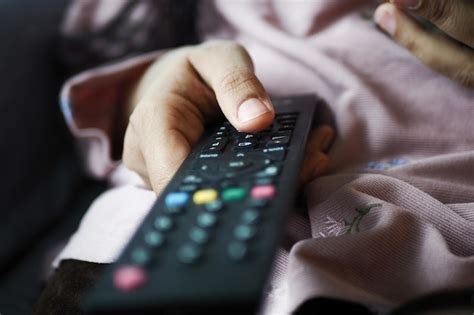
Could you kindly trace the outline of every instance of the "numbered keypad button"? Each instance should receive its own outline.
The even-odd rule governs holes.
[[[245,258],[248,252],[248,248],[246,244],[242,242],[235,241],[233,242],[232,242],[228,245],[227,250],[228,257],[232,259],[233,260],[237,260],[237,261],[241,260]]]
[[[254,237],[256,233],[256,228],[254,227],[255,226],[242,224],[243,225],[238,225],[234,230],[234,236],[237,240],[244,241],[250,240],[250,239]]]
[[[162,215],[161,215],[157,217],[156,218],[154,222],[154,227],[159,231],[166,231],[171,230],[171,229],[173,226],[173,221],[170,217]]]
[[[202,256],[202,250],[199,246],[195,244],[190,243],[184,245],[179,248],[177,254],[179,261],[185,264],[189,264],[194,263]]]

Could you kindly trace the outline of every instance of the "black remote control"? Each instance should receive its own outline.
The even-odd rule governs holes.
[[[208,130],[184,162],[155,204],[116,263],[106,269],[103,276],[85,300],[84,307],[88,311],[117,314],[125,313],[134,314],[210,314],[251,314],[257,312],[266,281],[272,266],[274,255],[285,231],[288,211],[292,208],[296,194],[298,175],[304,155],[305,146],[319,99],[315,95],[273,99],[277,117],[271,126],[257,134],[239,133],[227,121]]]

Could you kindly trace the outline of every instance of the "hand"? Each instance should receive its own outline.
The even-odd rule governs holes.
[[[402,45],[409,49],[421,62],[468,87],[474,88],[474,1],[470,0],[390,0],[390,3],[380,4],[375,13],[374,18],[377,24]],[[457,45],[445,39],[422,30],[415,22],[406,15],[404,11],[417,15],[430,21],[447,34],[467,46]]]
[[[255,132],[263,129],[270,125],[275,115],[273,106],[261,83],[254,74],[252,61],[243,47],[231,42],[215,42],[196,46],[186,47],[171,51],[150,66],[132,93],[129,109],[130,118],[125,137],[123,160],[126,166],[140,175],[147,184],[158,194],[167,184],[203,133],[206,123],[217,119],[223,114],[238,131]],[[333,130],[327,125],[312,131],[307,147],[307,152],[300,180],[304,182],[322,173],[328,165],[328,158],[322,151],[327,149],[333,138]]]

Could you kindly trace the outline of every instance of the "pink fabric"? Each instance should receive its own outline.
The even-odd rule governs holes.
[[[285,315],[311,296],[332,296],[357,301],[382,309],[389,309],[409,299],[441,289],[460,288],[474,285],[474,130],[474,92],[423,66],[412,55],[375,28],[372,22],[362,17],[372,2],[360,0],[334,1],[222,1],[215,1],[220,23],[215,33],[206,33],[207,38],[215,38],[216,34],[225,34],[244,44],[254,60],[257,74],[271,95],[282,95],[315,92],[325,99],[334,115],[338,136],[330,154],[332,165],[329,174],[313,181],[307,188],[309,222],[295,216],[290,223],[290,234],[301,240],[292,247],[280,250],[264,313]],[[110,222],[108,215],[114,211],[120,217],[131,217],[138,223],[154,199],[150,191],[144,200],[135,190],[143,191],[136,179],[122,190],[107,193],[94,203],[81,226],[59,259],[72,258],[100,262],[110,262],[117,256],[130,233],[121,238],[121,229],[131,232],[130,222]],[[90,131],[72,127],[73,131],[84,144],[87,166],[95,175],[108,176],[117,164],[107,163],[107,139],[101,131],[94,129],[95,138],[83,136]],[[91,72],[89,76],[69,82],[69,87],[80,83],[86,85],[98,74]],[[105,243],[101,237],[113,232],[121,241]],[[95,251],[96,241],[109,248],[103,253]],[[63,102],[74,97],[67,88],[63,96]],[[129,207],[118,206],[125,200],[129,200]],[[120,72],[111,72],[107,75],[121,77]],[[91,222],[97,225],[95,231],[91,232]],[[88,237],[98,232],[96,238]],[[108,88],[117,88],[113,83]]]

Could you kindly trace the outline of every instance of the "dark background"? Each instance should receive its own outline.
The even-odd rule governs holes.
[[[70,0],[0,0],[0,164],[2,168],[0,186],[0,311],[1,315],[22,314],[31,314],[33,305],[44,287],[46,271],[55,254],[54,249],[65,242],[76,229],[82,216],[96,197],[106,188],[105,183],[94,181],[83,174],[74,141],[63,120],[58,99],[60,89],[65,80],[76,72],[132,55],[162,48],[172,47],[198,42],[195,25],[196,0],[139,0],[128,3],[126,10],[103,30],[96,33],[86,33],[74,38],[62,38],[59,32],[61,23]],[[149,3],[152,24],[142,24],[151,39],[140,46],[131,45],[120,55],[110,56],[101,51],[90,50],[91,41],[98,37],[107,39],[111,43],[117,42],[126,43],[133,37],[132,33],[121,31],[127,16],[139,1]]]
[[[58,30],[67,2],[63,0],[0,0],[0,164],[1,168],[0,199],[0,313],[7,315],[14,314],[31,314],[31,306],[40,293],[47,258],[52,245],[64,240],[75,230],[82,215],[96,195],[104,189],[104,184],[88,180],[81,172],[71,136],[64,123],[59,109],[58,94],[66,72],[58,60]]]

